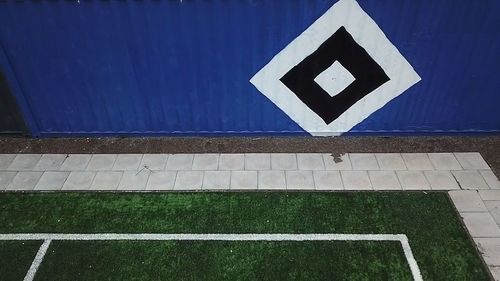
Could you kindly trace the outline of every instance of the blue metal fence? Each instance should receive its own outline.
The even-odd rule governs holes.
[[[241,134],[308,134],[305,130],[248,81],[278,53],[337,2],[332,0],[280,0],[148,1],[96,1],[0,1],[0,67],[6,74],[31,133],[38,136],[74,135]],[[500,0],[467,1],[359,0],[359,4],[423,79],[351,129],[348,133],[384,134],[475,133],[500,132],[500,80],[498,74],[500,57]]]

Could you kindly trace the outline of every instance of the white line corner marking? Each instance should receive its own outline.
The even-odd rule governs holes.
[[[0,241],[11,240],[17,241],[36,240],[42,240],[44,241],[37,253],[27,274],[23,281],[32,281],[38,268],[43,260],[44,256],[50,245],[51,241],[58,240],[89,241],[123,240],[170,241],[174,240],[177,241],[185,240],[194,241],[290,241],[399,241],[402,247],[413,277],[414,281],[423,281],[421,273],[417,263],[413,255],[407,236],[403,234],[150,234],[146,233],[136,234],[121,234],[113,233],[91,234],[24,233],[14,233],[10,234],[0,234]]]
[[[26,281],[31,281],[33,280],[38,269],[41,264],[46,253],[50,245],[51,241],[50,239],[45,239],[41,246],[40,247],[25,277],[23,280]]]
[[[355,0],[340,0],[281,51],[249,80],[256,88],[289,116],[293,120],[306,131],[313,135],[338,135],[351,129],[370,115],[401,94],[421,79],[406,59],[389,40],[377,24],[360,6]],[[307,106],[286,86],[280,80],[285,74],[318,49],[320,45],[333,35],[340,27],[344,27],[353,38],[384,71],[390,80],[374,90],[358,101],[331,123],[327,124]]]

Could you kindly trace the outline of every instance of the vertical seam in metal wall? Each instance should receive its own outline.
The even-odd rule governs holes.
[[[6,78],[11,84],[11,90],[17,102],[22,116],[29,134],[33,136],[40,136],[39,125],[33,115],[32,107],[25,95],[21,84],[20,84],[15,71],[6,51],[1,41],[0,42],[0,61],[3,56],[6,63]]]

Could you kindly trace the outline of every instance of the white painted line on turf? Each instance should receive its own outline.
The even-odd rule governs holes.
[[[417,263],[413,255],[407,236],[403,234],[152,234],[148,233],[128,234],[111,233],[91,234],[69,234],[47,233],[13,233],[11,234],[0,234],[0,240],[45,240],[34,260],[33,264],[37,264],[33,272],[33,276],[42,260],[51,240],[93,241],[98,240],[135,240],[164,241],[170,240],[211,241],[400,241],[406,258],[415,281],[421,281],[423,280]],[[32,265],[29,274],[34,266]],[[24,279],[28,281],[33,279]]]
[[[51,241],[52,240],[45,240],[41,246],[40,247],[28,271],[25,277],[24,276],[24,281],[31,281],[33,280],[36,273],[50,245]]]
[[[406,258],[415,281],[422,281],[423,279],[420,270],[416,261],[413,255],[408,239],[406,235],[404,235],[404,238],[400,241]]]
[[[407,236],[403,234],[155,234],[143,233],[133,234],[111,233],[87,234],[70,234],[48,233],[13,233],[11,234],[0,234],[0,240],[161,240],[197,240],[208,241],[212,240],[217,241],[320,241],[329,240],[352,241],[401,241]]]

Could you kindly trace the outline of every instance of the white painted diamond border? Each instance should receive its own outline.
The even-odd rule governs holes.
[[[359,5],[355,0],[341,0],[336,3],[324,14],[280,52],[265,66],[251,78],[250,82],[262,93],[274,103],[307,132],[316,136],[334,136],[348,131],[393,99],[401,94],[421,79],[410,64],[389,40],[375,22]],[[343,25],[358,44],[364,48],[368,53],[382,68],[388,76],[390,80],[366,96],[351,107],[338,118],[328,125],[310,109],[289,89],[279,80],[291,69],[311,54],[338,29]]]

